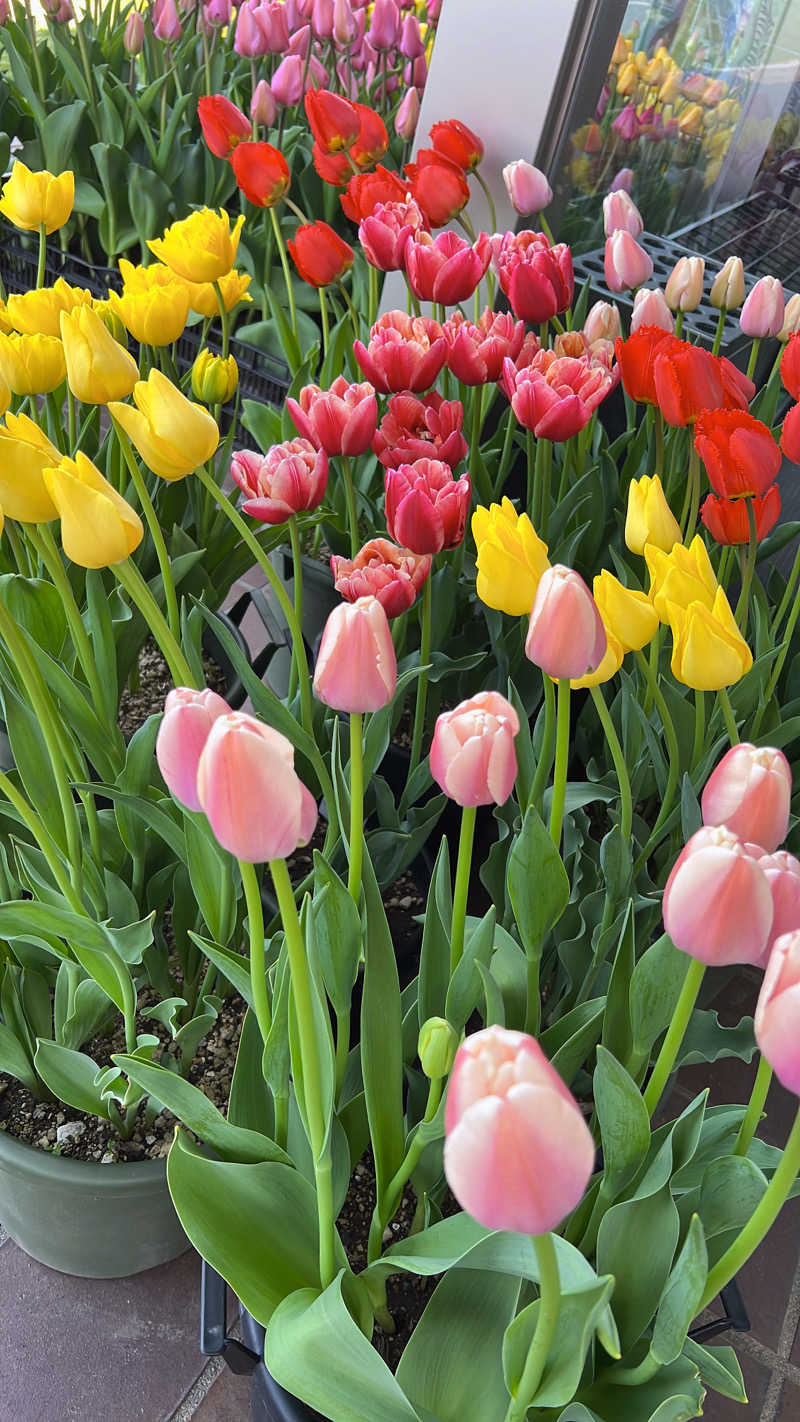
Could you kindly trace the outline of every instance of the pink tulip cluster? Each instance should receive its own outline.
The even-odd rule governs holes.
[[[589,350],[580,333],[568,333],[580,336],[582,354],[576,356],[559,354],[557,349],[536,351],[527,365],[521,368],[510,359],[505,360],[503,368],[503,384],[517,419],[537,436],[554,441],[565,441],[585,427],[597,407],[613,388],[618,378],[618,370]]]

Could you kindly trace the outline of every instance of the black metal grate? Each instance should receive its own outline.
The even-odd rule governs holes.
[[[742,258],[749,283],[763,275],[775,275],[789,290],[800,284],[800,207],[783,196],[770,192],[760,192],[719,212],[711,217],[682,229],[673,235],[695,250],[702,251],[720,265],[732,254]]]

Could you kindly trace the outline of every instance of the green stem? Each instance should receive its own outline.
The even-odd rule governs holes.
[[[570,683],[568,678],[560,678],[558,682],[555,761],[549,830],[551,839],[558,850],[560,844],[566,792],[570,723]]]
[[[546,543],[548,530],[551,498],[551,485],[553,446],[550,440],[544,439],[539,441],[541,453],[537,461],[537,480],[539,487],[539,507],[537,531],[542,540]]]
[[[250,978],[254,1010],[265,1047],[271,1025],[271,1015],[266,977],[263,910],[259,883],[253,863],[238,860],[247,908],[250,956]]]
[[[425,722],[428,681],[428,670],[421,670],[417,682],[417,691],[409,769],[409,779],[420,761]],[[430,574],[424,583],[421,616],[420,667],[427,667],[430,651],[432,604],[432,577]]]
[[[771,1228],[788,1196],[800,1169],[800,1110],[798,1110],[783,1156],[764,1194],[750,1219],[738,1237],[708,1274],[705,1293],[698,1312],[702,1311],[740,1270]]]
[[[555,736],[555,719],[556,701],[554,684],[550,677],[542,673],[544,693],[544,706],[545,718],[541,748],[536,770],[531,787],[528,804],[539,810],[544,790],[550,775]]]
[[[687,487],[688,505],[685,525],[683,525],[683,542],[688,542],[693,536],[697,521],[699,506],[701,478],[700,473],[700,460],[692,439],[690,444],[689,457],[689,467]]]
[[[105,721],[104,698],[90,640],[85,628],[70,582],[51,531],[47,524],[37,526],[27,525],[27,533],[48,571],[61,599],[75,650],[90,689],[98,719]]]
[[[45,223],[39,223],[39,242],[37,272],[36,285],[36,290],[41,289],[44,284],[46,252],[46,227]]]
[[[664,422],[662,413],[659,407],[655,407],[655,414],[656,461],[656,473],[660,479],[663,473],[664,453]]]
[[[112,571],[140,612],[157,643],[166,661],[175,686],[196,687],[196,680],[178,642],[173,636],[169,626],[144,579],[136,566],[129,558],[112,566]]]
[[[299,347],[299,341],[295,300],[286,248],[274,206],[269,210],[275,240],[283,272],[293,334]]]
[[[476,819],[476,808],[472,806],[464,806],[462,812],[453,903],[453,912],[451,934],[450,973],[451,978],[463,954],[465,924]]]
[[[303,616],[303,577],[302,558],[297,519],[296,515],[292,515],[288,520],[288,524],[292,554],[293,574],[294,609],[298,624],[302,630]],[[298,657],[293,640],[291,659],[289,694],[289,701],[293,699],[298,687],[300,676],[300,669],[298,663]]]
[[[323,358],[327,356],[330,338],[328,314],[324,288],[319,286],[318,291],[321,318],[323,341]]]
[[[550,1350],[556,1335],[561,1303],[558,1261],[552,1233],[533,1236],[539,1271],[540,1305],[535,1330],[516,1392],[512,1397],[507,1410],[505,1422],[523,1422],[541,1382]]]
[[[180,638],[180,621],[177,596],[170,560],[160,522],[128,437],[115,418],[113,425],[151,535],[159,566],[164,594],[169,630],[177,643]]]
[[[753,339],[746,373],[748,379],[752,379],[756,364],[759,350],[761,342],[761,338],[757,337]]]
[[[362,714],[354,712],[350,716],[350,824],[348,890],[357,908],[360,902],[363,849],[364,813],[364,785],[362,723]]]
[[[689,964],[679,998],[644,1095],[644,1101],[650,1116],[654,1114],[674,1065],[693,1012],[705,971],[705,964],[692,958]]]
[[[749,539],[741,590],[735,614],[736,620],[743,634],[746,634],[751,588],[756,562],[758,537],[753,497],[746,496],[745,501],[748,519]]]
[[[48,864],[56,884],[75,912],[84,915],[85,910],[63,867],[55,841],[41,819],[35,812],[5,773],[0,772],[0,790],[15,809],[33,837]]]
[[[782,645],[763,693],[763,699],[755,715],[750,731],[751,738],[754,740],[758,732],[764,712],[774,693],[791,646],[794,632],[800,613],[800,595],[796,595],[783,634]],[[776,615],[772,628],[772,636],[774,641],[777,627],[780,623],[780,617]],[[795,559],[795,565],[800,571],[800,549]],[[785,612],[786,592],[779,613]],[[790,578],[790,586],[795,576],[795,567]],[[788,584],[786,593],[790,590]]]
[[[503,444],[494,491],[494,498],[499,499],[506,481],[511,454],[514,434],[517,428],[517,422],[513,410],[509,404],[506,419],[506,425]]]
[[[349,1053],[350,1039],[350,1013],[349,1009],[341,1013],[336,1012],[336,1042],[335,1065],[335,1084],[334,1099],[337,1103],[340,1098],[346,1070]]]
[[[600,686],[591,686],[590,691],[605,734],[617,775],[620,797],[620,829],[625,842],[629,841],[632,825],[632,798],[630,781],[623,751]]]
[[[350,460],[347,456],[341,456],[341,463],[344,479],[347,513],[350,538],[350,547],[351,557],[355,557],[359,550],[358,516],[354,485]]]
[[[478,183],[482,189],[486,198],[489,211],[491,226],[490,231],[494,232],[498,231],[496,209],[491,192],[482,175],[479,168],[474,169],[474,175]]]
[[[377,271],[370,263],[368,267],[369,279],[369,308],[368,319],[370,328],[375,322],[377,317],[378,303],[378,278]]]
[[[692,772],[696,767],[702,754],[705,728],[705,693],[701,690],[695,688],[695,725],[691,764]]]
[[[730,741],[732,747],[739,744],[740,739],[733,710],[728,693],[726,688],[720,688],[717,694],[719,703],[723,716]]]
[[[762,1114],[774,1071],[763,1054],[760,1059],[746,1114],[742,1122],[733,1151],[736,1156],[746,1156]]]
[[[536,529],[536,498],[537,494],[536,475],[536,467],[538,456],[538,450],[534,444],[534,436],[532,430],[526,429],[527,479],[526,484],[526,511],[531,521]]]
[[[368,1248],[368,1260],[371,1264],[380,1256],[383,1233],[399,1207],[405,1185],[413,1173],[424,1151],[426,1143],[424,1134],[418,1127],[411,1140],[402,1163],[388,1185],[383,1199],[377,1201],[371,1224]],[[437,1113],[445,1083],[445,1078],[430,1079],[423,1124],[429,1124]]]
[[[721,345],[726,316],[726,312],[725,308],[720,308],[718,316],[717,325],[712,348],[712,354],[716,356],[719,352]]]

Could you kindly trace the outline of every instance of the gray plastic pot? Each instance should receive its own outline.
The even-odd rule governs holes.
[[[60,1156],[30,1146],[1,1131],[0,1136],[0,1220],[12,1239],[31,1257],[60,1272],[88,1278],[126,1277],[165,1263],[183,1253],[189,1246],[171,1201],[166,1182],[166,1161],[160,1160],[104,1165]]]

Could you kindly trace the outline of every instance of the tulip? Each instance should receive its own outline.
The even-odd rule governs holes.
[[[269,84],[264,79],[260,79],[253,90],[250,107],[250,115],[253,123],[262,127],[269,128],[274,125],[277,115],[277,104]]]
[[[499,380],[506,358],[515,362],[520,354],[525,334],[523,321],[517,321],[508,313],[495,313],[488,306],[476,322],[469,321],[461,312],[455,312],[441,327],[448,345],[447,365],[456,378],[468,386],[482,385]]]
[[[605,247],[604,266],[606,284],[612,292],[620,292],[639,287],[653,275],[653,261],[627,230],[618,229],[607,239]]]
[[[763,494],[776,478],[782,463],[781,454],[768,427],[744,411],[709,410],[701,412],[695,426],[694,445],[705,467],[710,484],[717,494],[729,499]]]
[[[162,777],[171,793],[177,801],[191,811],[197,812],[202,809],[197,794],[197,776],[199,761],[214,722],[221,716],[230,714],[231,708],[223,698],[207,687],[200,691],[178,686],[168,693],[156,742],[156,757]]]
[[[770,936],[760,966],[766,966],[776,941],[783,936],[800,930],[800,862],[796,857],[785,851],[758,856],[758,863],[769,884],[773,907],[773,916]]]
[[[124,326],[138,342],[157,347],[169,346],[180,337],[187,323],[190,303],[190,287],[185,283],[174,278],[169,284],[138,293],[126,291],[121,297],[115,292],[110,293],[111,308],[120,318]]]
[[[438,324],[428,318],[412,317],[401,311],[392,311],[380,317],[370,332],[369,346],[356,340],[353,350],[361,370],[379,393],[385,394],[402,391],[421,392],[432,386],[447,357],[447,343]]]
[[[398,50],[403,56],[412,61],[425,56],[425,47],[421,34],[419,21],[415,15],[408,14],[402,21],[400,37],[398,43]]]
[[[105,404],[122,399],[131,393],[139,375],[137,364],[125,349],[115,341],[98,315],[89,306],[76,307],[71,313],[62,312],[60,322],[68,385],[74,396],[84,403]]]
[[[362,219],[359,226],[359,240],[366,257],[371,265],[382,271],[403,270],[405,265],[405,249],[410,236],[426,229],[425,219],[414,199],[401,202],[379,203],[372,214]]]
[[[314,385],[305,386],[299,393],[299,400],[287,399],[287,409],[300,435],[317,448],[321,448],[329,455],[359,456],[369,449],[376,430],[378,410],[374,388],[367,382],[349,384],[345,376],[339,375],[327,392]]]
[[[0,197],[0,212],[15,226],[22,230],[35,231],[44,226],[47,235],[63,226],[70,217],[74,202],[74,174],[68,170],[56,176],[45,170],[36,172],[30,170],[19,160],[15,160],[10,177],[6,179]]]
[[[786,414],[781,429],[780,447],[783,453],[792,463],[800,463],[800,404],[795,404]],[[0,368],[2,368],[2,345],[0,345]],[[0,337],[0,343],[5,338]]]
[[[417,553],[432,554],[458,546],[463,540],[471,493],[471,483],[468,475],[456,479],[448,465],[438,460],[423,458],[385,472],[385,516],[390,538]]]
[[[346,48],[353,42],[358,32],[358,26],[353,13],[351,0],[334,0],[333,15],[333,37],[338,47]]]
[[[700,509],[701,520],[718,544],[731,546],[750,544],[750,526],[746,501],[709,495],[703,502]],[[750,504],[755,520],[757,542],[762,541],[776,524],[781,512],[781,498],[778,484],[773,484],[765,493],[751,499]]]
[[[344,214],[355,223],[359,223],[374,213],[379,205],[393,203],[405,203],[408,197],[407,186],[398,175],[379,165],[373,173],[354,174],[347,183],[347,187],[340,200]]]
[[[227,26],[231,22],[233,10],[232,0],[205,0],[202,13],[206,27],[212,29]]]
[[[422,150],[417,155],[417,162],[404,165],[411,194],[423,212],[429,225],[434,228],[443,227],[459,214],[469,201],[470,191],[461,167],[433,150],[435,161],[419,161],[426,150]]]
[[[456,305],[471,297],[487,269],[491,255],[491,243],[487,234],[481,233],[473,246],[453,232],[444,232],[435,238],[425,231],[418,231],[409,237],[405,250],[406,275],[412,290],[419,299],[445,305]]]
[[[667,281],[665,295],[668,306],[674,311],[693,311],[699,306],[703,295],[703,283],[705,264],[703,258],[686,256],[678,259]]]
[[[278,732],[247,714],[232,712],[214,719],[199,759],[196,784],[198,801],[218,842],[241,861],[253,863],[282,859],[311,838],[317,817],[317,804],[294,770],[294,752],[290,741]]]
[[[323,449],[317,449],[308,439],[300,438],[274,446],[264,456],[253,451],[239,451],[233,455],[230,475],[247,496],[242,506],[245,513],[263,522],[281,525],[294,515],[318,507],[324,497],[328,478],[328,456]]]
[[[418,555],[383,538],[376,538],[365,544],[352,560],[334,554],[330,561],[336,589],[347,602],[353,603],[360,598],[372,596],[379,600],[388,618],[395,618],[412,606],[430,573],[432,562],[431,555]]]
[[[332,611],[325,624],[314,673],[314,689],[318,698],[333,709],[354,714],[377,711],[388,704],[394,695],[397,676],[396,657],[386,612],[377,597],[363,596],[353,603],[343,602]]]
[[[283,59],[273,73],[271,81],[272,93],[278,105],[285,107],[293,107],[299,103],[303,93],[303,62],[299,56],[290,54]]]
[[[587,425],[594,411],[615,385],[614,377],[603,363],[589,358],[559,357],[554,351],[537,352],[529,366],[517,371],[509,359],[504,362],[504,382],[516,418],[539,438],[562,442],[577,433]]]
[[[138,55],[143,50],[145,32],[143,15],[139,11],[131,10],[128,16],[124,31],[123,42],[126,53],[132,58]]]
[[[655,359],[660,350],[669,348],[665,343],[672,339],[665,330],[655,325],[642,325],[625,341],[617,339],[615,351],[624,390],[634,401],[658,404],[654,374]]]
[[[288,6],[276,0],[261,0],[257,10],[257,20],[263,34],[267,52],[274,54],[282,54],[289,46],[289,21]]]
[[[408,143],[413,139],[419,118],[420,104],[419,91],[412,85],[406,91],[395,116],[394,125],[396,134]]]
[[[231,154],[231,161],[238,186],[248,200],[257,206],[267,209],[276,205],[283,197],[290,185],[290,172],[285,159],[278,149],[266,142],[246,141],[239,143]]]
[[[472,516],[472,531],[477,551],[477,595],[486,605],[512,616],[528,615],[533,607],[542,573],[549,567],[547,546],[538,536],[526,512],[518,515],[509,498],[503,498],[502,504],[491,504],[489,508],[478,506]]]
[[[5,426],[0,425],[0,506],[7,517],[17,521],[32,523],[48,522],[58,517],[58,512],[46,488],[43,477],[44,469],[58,464],[61,457],[60,452],[47,438],[39,426],[26,416],[6,413]]]
[[[609,570],[604,570],[593,580],[593,595],[600,612],[607,634],[612,633],[624,652],[639,650],[651,642],[659,626],[659,620],[650,600],[644,593],[625,587]]]
[[[663,292],[660,288],[641,288],[635,293],[631,325],[631,335],[642,327],[657,328],[670,335],[674,334],[675,322]]]
[[[359,118],[359,127],[357,136],[350,149],[349,156],[358,168],[372,168],[387,151],[389,141],[388,133],[381,117],[374,109],[355,100],[353,105]]]
[[[455,163],[465,171],[472,171],[482,161],[484,154],[484,146],[479,137],[466,125],[454,118],[434,124],[430,131],[430,137],[435,151]]]
[[[638,208],[624,188],[607,193],[603,200],[603,212],[605,236],[610,237],[617,231],[626,231],[635,239],[644,231],[644,223]]]
[[[138,546],[145,532],[138,514],[105,479],[88,458],[78,450],[74,460],[64,457],[56,465],[42,469],[44,485],[61,521],[61,539],[64,552],[71,561],[85,568],[102,568],[124,561]]]
[[[695,690],[718,691],[739,681],[752,667],[753,659],[750,649],[742,637],[723,589],[718,587],[711,610],[701,601],[692,602],[685,608],[669,603],[667,611],[673,637],[672,671],[677,680]]]
[[[429,1080],[439,1081],[448,1076],[452,1068],[459,1043],[459,1035],[447,1020],[440,1017],[430,1017],[423,1023],[418,1036],[417,1051],[422,1071]]]
[[[630,550],[641,555],[645,553],[646,546],[654,546],[668,554],[674,545],[681,543],[681,530],[667,502],[659,476],[643,476],[637,480],[632,480],[629,486],[625,531],[625,544]]]
[[[241,5],[238,12],[234,42],[234,49],[236,53],[244,57],[252,59],[262,56],[268,52],[268,48],[265,31],[259,22],[257,7],[251,3],[246,3]]]
[[[754,338],[773,337],[778,335],[782,328],[784,316],[784,297],[781,283],[776,277],[766,276],[758,280],[745,300],[740,316],[740,325],[744,334]]]
[[[785,342],[800,329],[800,294],[795,293],[785,303],[783,324],[778,338],[781,342]]]
[[[520,159],[505,166],[502,171],[503,178],[509,198],[515,210],[522,216],[536,215],[551,203],[553,195],[552,190],[546,176],[541,170],[530,163]]]
[[[492,804],[504,804],[512,792],[517,773],[514,739],[519,730],[519,719],[512,705],[499,692],[480,692],[437,718],[430,753],[431,774],[444,793],[463,808]]]
[[[148,241],[149,249],[176,274],[189,282],[202,283],[218,281],[230,272],[235,262],[244,216],[240,214],[231,231],[229,214],[223,210],[216,212],[208,208],[202,208],[168,227],[161,238]]]
[[[176,43],[180,39],[182,30],[175,0],[164,0],[154,24],[154,32],[155,36],[168,44]]]
[[[783,385],[796,402],[800,397],[800,335],[793,334],[788,340],[780,361],[780,374]],[[9,297],[9,305],[15,298]]]
[[[763,1055],[784,1087],[795,1094],[800,1094],[800,1052],[798,1048],[798,1036],[800,1029],[800,930],[786,933],[775,941],[766,969],[754,1017],[754,1029],[757,1043]]]
[[[129,405],[115,402],[109,404],[109,413],[129,437],[147,466],[156,474],[170,482],[183,478],[211,458],[219,444],[219,430],[209,412],[186,398],[158,369],[153,368],[146,381],[138,381],[133,388],[134,408]]]
[[[661,622],[670,622],[669,604],[676,604],[685,610],[694,602],[702,602],[708,610],[712,609],[718,588],[717,580],[702,538],[697,534],[687,549],[678,540],[667,553],[650,541],[646,542],[643,550],[651,580],[650,597]]]
[[[449,1082],[445,1119],[444,1168],[450,1188],[461,1206],[486,1228],[537,1235],[557,1228],[582,1198],[594,1170],[595,1146],[580,1108],[534,1039],[524,1034],[493,1025],[468,1037],[459,1048]]]
[[[568,308],[572,301],[574,290],[574,275],[570,250],[564,243],[551,246],[544,234],[529,232],[504,234],[494,256],[500,284],[516,317],[532,324],[540,324]]]
[[[46,335],[60,338],[60,317],[62,311],[71,311],[81,305],[91,305],[93,299],[90,291],[69,286],[62,278],[58,278],[53,287],[34,289],[21,293],[10,293],[5,309],[5,315],[11,326],[24,335]]]
[[[731,748],[718,763],[705,785],[701,799],[703,821],[706,826],[724,826],[741,840],[757,845],[767,854],[773,853],[784,840],[788,832],[792,783],[791,769],[785,755],[780,750],[741,743]]]
[[[682,426],[693,423],[704,410],[717,410],[723,403],[723,384],[720,363],[710,352],[681,341],[674,340],[656,351],[653,366],[653,379],[657,402],[667,423],[674,426]]]
[[[188,283],[191,310],[209,319],[213,319],[219,316],[218,294],[221,296],[226,312],[232,311],[240,302],[252,300],[247,291],[251,281],[250,273],[233,270],[225,276],[221,277],[217,283]]]
[[[717,274],[712,284],[709,299],[711,306],[727,311],[737,309],[744,302],[745,291],[744,270],[741,258],[731,255]]]
[[[237,145],[244,139],[250,139],[252,132],[250,121],[240,109],[222,94],[199,97],[197,110],[204,138],[209,149],[215,156],[228,159]]]
[[[633,141],[639,136],[640,130],[639,118],[633,103],[627,103],[613,121],[611,126],[614,133],[627,142]],[[624,88],[620,92],[625,93],[630,91]],[[624,74],[619,77],[624,80]]]
[[[232,398],[238,386],[238,368],[235,358],[231,355],[225,358],[206,349],[200,352],[193,363],[191,375],[192,391],[196,398],[209,405],[224,404]]]
[[[333,34],[333,0],[314,0],[311,18],[313,32],[316,37],[322,39],[331,39]]]
[[[578,573],[558,563],[544,570],[540,579],[530,617],[525,646],[526,656],[553,679],[579,678],[598,668],[607,650],[607,638],[600,613],[590,591]]]
[[[620,669],[624,660],[625,649],[603,618],[603,624],[606,636],[606,650],[598,666],[581,677],[571,678],[569,684],[572,690],[589,688],[603,684],[615,676]]]
[[[590,348],[596,341],[604,341],[615,342],[621,333],[621,322],[619,310],[615,304],[597,300],[590,308],[584,321],[583,334]]]
[[[407,391],[388,400],[387,411],[372,442],[372,448],[385,468],[395,468],[422,458],[430,458],[447,463],[452,469],[465,457],[468,447],[462,433],[464,411],[460,401],[446,401],[436,392],[421,398]]]
[[[375,0],[373,7],[370,28],[368,34],[369,42],[376,51],[384,51],[392,49],[395,45],[399,36],[400,20],[399,13],[395,0]]]
[[[65,380],[66,370],[64,350],[61,340],[51,336],[39,335],[28,336],[0,333],[0,374],[11,391],[17,395],[45,394],[57,388]]]
[[[304,281],[317,288],[327,286],[340,279],[352,266],[355,254],[352,248],[327,224],[320,220],[297,227],[294,239],[286,244],[299,274]]]
[[[665,929],[675,946],[707,965],[721,966],[746,963],[757,964],[762,957],[770,932],[773,912],[770,888],[764,873],[736,836],[726,828],[704,826],[689,839],[672,869],[664,892],[662,910]]]
[[[326,89],[312,90],[306,93],[304,101],[306,115],[313,137],[324,153],[329,154],[350,148],[358,135],[360,126],[359,116],[355,106],[347,99]]]

